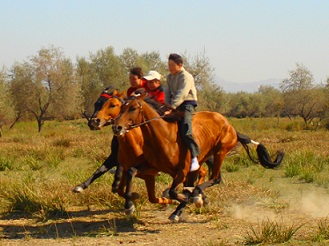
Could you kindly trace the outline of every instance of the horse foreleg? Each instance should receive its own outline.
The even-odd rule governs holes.
[[[170,215],[169,220],[178,222],[187,204],[187,202],[181,202],[173,213]]]
[[[112,153],[97,170],[86,180],[80,184],[75,187],[72,191],[76,193],[80,193],[84,190],[88,188],[91,184],[93,182],[98,178],[108,171],[112,168],[116,166],[117,166],[117,161],[115,157],[114,159]],[[118,184],[120,178],[120,174],[116,175],[115,174],[115,179],[112,186],[112,190],[113,190],[113,186]],[[119,172],[118,167],[117,168],[116,173]]]
[[[116,193],[122,176],[122,170],[123,170],[122,166],[118,165],[116,169],[116,171],[114,175],[114,180],[112,184],[112,192],[115,193]]]
[[[186,199],[190,198],[191,192],[188,187],[194,187],[196,179],[199,178],[198,183],[203,182],[207,173],[206,169],[202,167],[198,170],[200,171],[196,174],[196,172],[188,173],[186,180],[184,183],[184,187],[186,187],[183,192],[186,196],[185,200]],[[187,203],[186,201],[182,201],[178,206],[174,212],[170,215],[169,219],[173,221],[179,221],[180,216],[181,216],[184,211],[185,207],[186,207]]]
[[[127,173],[126,178],[127,176],[126,183],[126,190],[124,195],[125,201],[125,211],[126,215],[128,215],[132,214],[135,210],[135,208],[132,197],[132,191],[131,193],[132,187],[132,180],[136,175],[138,171],[138,169],[134,167],[131,167]]]
[[[178,194],[177,189],[179,185],[185,181],[186,174],[185,176],[184,170],[178,170],[178,171],[174,179],[170,189],[169,191],[169,195],[171,199],[177,200],[180,202],[187,202],[188,200],[184,195],[180,194]]]
[[[124,198],[125,192],[126,183],[127,177],[127,171],[124,171],[123,169],[121,177],[117,190],[116,190],[118,195]]]

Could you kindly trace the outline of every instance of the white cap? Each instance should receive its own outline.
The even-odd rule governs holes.
[[[149,71],[147,75],[143,77],[147,80],[152,80],[156,79],[159,80],[161,79],[161,75],[156,71],[150,70],[152,71]]]

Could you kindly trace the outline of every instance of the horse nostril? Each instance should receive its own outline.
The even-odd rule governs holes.
[[[100,119],[96,118],[93,118],[91,121],[94,126],[99,126],[100,123]]]

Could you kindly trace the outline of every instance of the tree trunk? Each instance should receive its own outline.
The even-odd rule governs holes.
[[[38,125],[38,132],[41,132],[42,126],[43,124],[42,117],[41,117],[37,119]]]

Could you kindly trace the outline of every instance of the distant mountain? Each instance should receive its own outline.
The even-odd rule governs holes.
[[[242,91],[250,93],[257,92],[260,86],[263,85],[268,85],[273,87],[277,89],[279,89],[279,84],[280,86],[281,79],[269,79],[255,82],[245,83],[238,83],[230,81],[227,81],[220,78],[216,78],[216,83],[220,85],[223,89],[226,92],[230,93],[234,93]]]

